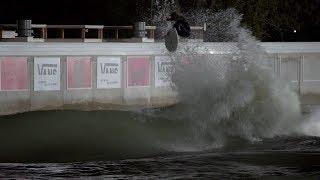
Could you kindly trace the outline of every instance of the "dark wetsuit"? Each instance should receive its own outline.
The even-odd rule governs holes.
[[[191,32],[190,26],[188,22],[187,22],[183,16],[180,16],[175,14],[170,16],[172,17],[171,18],[167,20],[175,21],[174,25],[173,26],[176,30],[179,36],[186,38],[188,38],[190,36]]]

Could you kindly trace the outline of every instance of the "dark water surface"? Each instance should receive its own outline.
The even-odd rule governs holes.
[[[224,152],[199,153],[195,153],[165,156],[159,156],[147,158],[110,161],[100,161],[77,163],[52,163],[48,164],[44,163],[20,164],[0,164],[0,178],[42,178],[44,179],[56,177],[57,178],[77,178],[81,177],[112,178],[118,178],[157,179],[180,178],[184,179],[189,178],[260,178],[265,177],[312,178],[316,179],[320,177],[320,155],[319,151],[309,151],[261,150],[253,150],[249,151],[243,151],[223,153]],[[310,143],[318,143],[319,139],[306,138],[302,141],[307,141]]]
[[[320,138],[316,137],[299,136],[279,137],[264,140],[253,143],[237,139],[230,140],[224,147],[205,150],[176,151],[162,144],[176,142],[179,138],[188,135],[188,131],[180,127],[184,124],[180,122],[174,122],[164,119],[157,121],[129,112],[88,112],[66,111],[52,111],[50,112],[38,112],[2,117],[0,124],[0,139],[1,143],[0,158],[0,178],[24,178],[31,179],[38,178],[42,179],[55,178],[88,178],[151,179],[214,179],[247,178],[261,178],[272,179],[276,177],[290,179],[320,179]],[[173,141],[169,141],[174,137],[178,138]]]

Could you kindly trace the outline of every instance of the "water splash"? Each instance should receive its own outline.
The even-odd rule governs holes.
[[[299,127],[301,127],[300,103],[296,94],[285,81],[273,77],[272,62],[265,53],[258,45],[258,41],[254,38],[249,30],[241,26],[241,22],[242,16],[237,13],[233,8],[215,13],[208,10],[193,10],[188,12],[184,12],[190,23],[195,25],[200,24],[207,23],[206,39],[215,42],[232,42],[235,48],[234,52],[225,55],[211,53],[207,48],[205,53],[198,54],[198,49],[203,49],[203,43],[181,43],[177,52],[168,54],[171,58],[174,65],[175,72],[168,75],[171,79],[173,83],[172,88],[178,92],[180,102],[177,112],[172,112],[167,116],[173,119],[183,119],[188,125],[192,132],[189,137],[169,145],[176,150],[198,148],[203,149],[221,146],[227,142],[229,138],[238,138],[248,140],[252,142],[267,138],[271,138],[276,136],[300,133]]]
[[[153,7],[153,16],[151,20],[152,24],[156,26],[157,27],[155,35],[157,36],[155,37],[158,41],[162,41],[164,38],[168,30],[172,27],[171,22],[169,22],[166,20],[172,12],[174,12],[177,8],[177,7],[173,0],[156,0]]]
[[[320,137],[320,113],[319,106],[314,107],[316,108],[311,108],[311,112],[307,115],[303,121],[301,128],[301,132],[305,135],[310,136],[316,136]]]

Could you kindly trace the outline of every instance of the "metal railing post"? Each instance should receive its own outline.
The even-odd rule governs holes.
[[[86,29],[87,28],[82,28],[81,33],[81,37],[83,41],[85,39]]]

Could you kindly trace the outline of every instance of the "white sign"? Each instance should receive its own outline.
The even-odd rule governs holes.
[[[39,58],[34,58],[34,91],[51,91],[60,90],[60,58],[58,57],[37,57]]]
[[[156,56],[155,59],[155,87],[161,87],[170,86],[171,82],[171,78],[170,75],[173,71],[173,67],[174,69],[172,62],[169,57],[163,56]]]
[[[121,61],[120,57],[98,57],[97,62],[97,88],[100,89],[120,88],[121,88]]]

